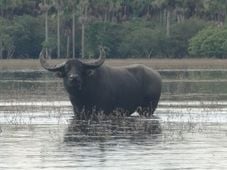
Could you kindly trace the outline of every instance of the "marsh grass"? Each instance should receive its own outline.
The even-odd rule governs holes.
[[[156,69],[225,69],[227,65],[227,59],[106,59],[106,64],[113,66],[122,66],[132,64],[143,64]],[[22,70],[27,69],[38,70],[42,69],[38,59],[11,59],[9,60],[0,60],[0,70]],[[56,60],[54,59],[49,62],[54,64],[63,62],[65,59]]]

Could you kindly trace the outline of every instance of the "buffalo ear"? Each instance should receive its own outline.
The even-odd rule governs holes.
[[[55,75],[60,78],[63,78],[64,77],[64,73],[59,71],[60,72],[56,72]]]
[[[94,75],[95,74],[95,70],[91,69],[87,69],[89,70],[86,70],[86,75],[89,76],[89,77]]]

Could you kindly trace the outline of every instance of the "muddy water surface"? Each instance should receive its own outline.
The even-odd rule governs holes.
[[[227,70],[161,70],[164,84],[162,98],[156,113],[160,118],[159,120],[154,120],[139,118],[115,118],[94,122],[78,121],[73,118],[72,109],[66,93],[63,88],[61,80],[56,78],[52,74],[42,71],[22,71],[0,72],[0,169],[44,169],[48,170],[53,169],[145,169],[227,169],[227,112]]]

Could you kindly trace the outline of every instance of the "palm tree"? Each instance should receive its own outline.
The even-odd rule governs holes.
[[[60,17],[62,10],[63,5],[63,1],[61,0],[54,0],[54,2],[53,2],[55,7],[57,10],[57,58],[60,58],[61,54],[60,51],[61,47],[60,40],[61,36],[60,31]]]
[[[225,0],[211,1],[213,0],[205,0],[207,1],[203,1],[204,12],[206,13],[206,17],[207,15],[209,20],[210,19],[217,23],[219,25],[224,25],[225,20],[227,12],[227,1]]]
[[[173,11],[176,7],[177,2],[181,0],[154,0],[153,4],[160,8],[162,10],[163,10],[166,20],[166,36],[169,37],[170,35],[170,28],[172,13]]]
[[[39,6],[42,12],[44,12],[45,18],[45,40],[46,52],[46,56],[50,56],[48,54],[48,45],[49,41],[48,28],[48,11],[50,7],[51,6],[47,4],[47,0],[44,0],[43,3],[40,3]]]
[[[87,22],[88,18],[87,17],[89,4],[89,0],[83,0],[85,1],[80,1],[79,5],[81,10],[80,13],[80,20],[82,32],[81,35],[81,57],[84,58],[85,56],[85,26]]]
[[[75,58],[75,50],[76,48],[75,37],[76,39],[75,34],[76,36],[75,32],[76,26],[75,28],[76,24],[76,18],[77,10],[76,12],[77,8],[78,2],[79,1],[71,0],[70,1],[69,5],[70,3],[72,10],[72,46],[73,54],[73,58]]]

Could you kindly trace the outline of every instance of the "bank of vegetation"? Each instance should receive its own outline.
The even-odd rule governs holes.
[[[176,70],[181,69],[188,70],[195,69],[195,70],[199,69],[212,70],[221,70],[226,69],[227,61],[227,59],[212,59],[214,58],[207,59],[201,58],[203,59],[194,58],[174,59],[175,58],[167,59],[156,59],[158,58],[152,59],[147,59],[143,58],[137,59],[133,58],[130,58],[126,59],[106,59],[105,64],[112,66],[119,67],[128,65],[133,64],[143,64],[149,67],[151,67],[158,70],[167,70],[165,69]],[[44,70],[41,66],[39,60],[37,59],[12,59],[8,60],[1,60],[0,63],[0,72],[3,71],[24,70]],[[67,59],[53,59],[49,61],[52,64],[58,64],[63,62]]]
[[[113,58],[195,58],[227,58],[227,29],[226,25],[227,7],[227,0],[0,0],[0,58],[15,58],[19,59],[28,58],[37,58],[40,51],[43,47],[47,47],[49,55],[53,58],[78,57],[90,57],[98,54],[98,45],[102,45],[107,47],[108,57]]]

